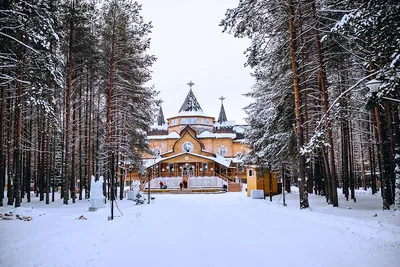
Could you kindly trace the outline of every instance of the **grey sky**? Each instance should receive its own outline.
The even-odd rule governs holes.
[[[160,93],[160,98],[164,101],[162,105],[165,117],[169,118],[177,114],[189,90],[187,83],[191,80],[195,83],[193,90],[205,114],[218,118],[220,107],[220,102],[218,98],[222,95],[226,98],[224,105],[228,120],[234,120],[239,124],[245,123],[243,119],[246,115],[242,109],[252,100],[241,95],[250,91],[253,79],[250,75],[251,69],[243,66],[247,58],[243,53],[249,44],[249,40],[235,38],[231,35],[222,32],[222,27],[218,26],[225,13],[226,9],[236,7],[239,0],[139,0],[143,7],[142,14],[146,21],[153,21],[153,27],[150,53],[154,54],[158,59],[152,68],[153,74],[153,79],[150,84],[154,84]]]

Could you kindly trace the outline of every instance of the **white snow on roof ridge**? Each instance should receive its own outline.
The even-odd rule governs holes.
[[[236,125],[234,120],[227,120],[229,121],[220,122],[222,123],[218,122],[215,122],[213,126],[217,128],[222,127],[232,127]]]
[[[206,116],[204,112],[202,111],[182,111],[178,113],[178,116]]]
[[[214,133],[216,139],[217,138],[229,138],[234,139],[236,138],[236,134],[234,133]]]
[[[167,138],[180,138],[180,135],[176,132],[174,131],[170,133],[167,135]]]
[[[162,130],[167,130],[168,128],[168,123],[164,123],[163,125],[158,125],[157,123],[150,126],[151,129]]]
[[[204,131],[198,135],[197,134],[197,138],[214,138],[215,136],[215,134],[211,132],[206,130],[207,131]]]

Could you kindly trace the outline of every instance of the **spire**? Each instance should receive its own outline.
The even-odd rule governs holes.
[[[191,87],[190,88],[188,95],[187,95],[185,100],[180,109],[179,112],[198,111],[199,111],[203,112],[192,90],[192,86],[195,84],[191,81],[187,84]]]
[[[220,112],[218,118],[218,122],[221,123],[227,121],[227,117],[224,109],[223,100],[225,99],[222,95],[219,99],[221,100],[221,107]]]
[[[160,106],[159,113],[157,119],[157,123],[160,127],[161,126],[165,124],[165,121],[162,108],[161,106],[161,102],[159,105],[159,108]]]

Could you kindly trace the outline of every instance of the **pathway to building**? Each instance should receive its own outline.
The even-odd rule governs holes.
[[[242,193],[236,193],[197,195],[157,195],[153,204],[135,206],[132,201],[125,200],[118,202],[118,206],[124,215],[108,222],[109,208],[88,213],[88,202],[82,201],[64,207],[60,201],[47,206],[41,203],[34,202],[30,205],[25,204],[16,211],[22,214],[30,214],[33,218],[31,222],[17,221],[0,221],[0,266],[64,266],[94,266],[98,267],[107,266],[186,266],[214,266],[218,267],[229,266],[323,266],[327,267],[348,266],[396,266],[400,259],[398,251],[400,247],[398,215],[379,212],[379,201],[375,208],[375,201],[363,210],[343,208],[334,210],[324,204],[324,198],[311,198],[311,209],[299,211],[297,195],[288,195],[289,207],[282,207],[279,196],[275,196],[273,202],[249,199]],[[10,208],[0,208],[0,213],[9,212]],[[371,215],[378,211],[377,219]],[[358,203],[364,200],[359,196]]]

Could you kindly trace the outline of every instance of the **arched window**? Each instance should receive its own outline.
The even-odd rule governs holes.
[[[223,145],[221,145],[218,150],[218,154],[222,156],[226,156],[227,154],[227,148]]]
[[[192,152],[194,147],[192,143],[190,142],[185,142],[184,144],[183,142],[182,148],[184,152]]]

